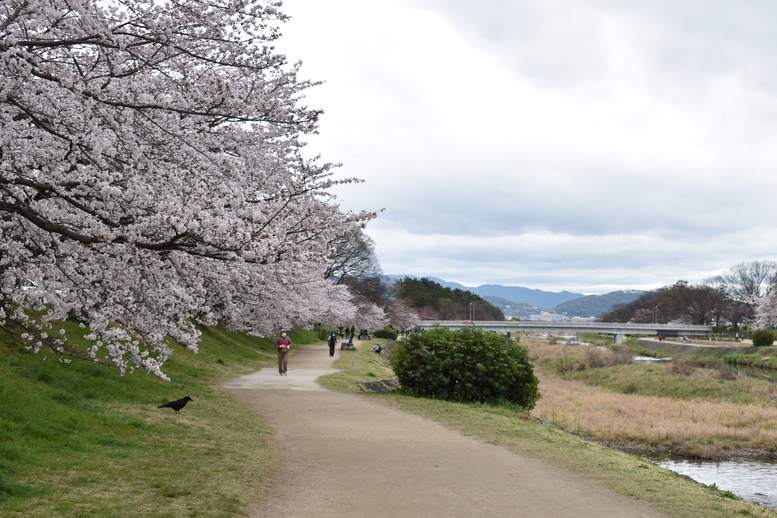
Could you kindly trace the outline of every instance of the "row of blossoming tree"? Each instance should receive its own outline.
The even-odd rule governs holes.
[[[263,334],[299,324],[358,322],[349,289],[324,279],[335,239],[361,229],[375,214],[341,212],[331,192],[333,185],[358,181],[333,177],[333,164],[303,156],[304,137],[316,133],[320,111],[303,105],[305,91],[315,84],[298,78],[299,64],[291,64],[272,47],[286,16],[278,10],[280,2],[267,0],[7,0],[0,8],[0,313],[3,328],[23,338],[31,349],[50,348],[62,357],[81,356],[126,370],[141,367],[163,378],[162,365],[170,353],[164,338],[170,336],[196,351],[199,336],[196,325],[226,322],[233,328]],[[46,324],[72,318],[90,329],[91,348],[79,351],[65,335]],[[373,308],[363,326],[372,327],[382,319],[381,310]]]

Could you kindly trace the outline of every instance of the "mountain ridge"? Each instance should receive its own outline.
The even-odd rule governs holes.
[[[611,310],[615,306],[619,304],[627,304],[635,300],[646,292],[638,290],[621,290],[601,295],[591,295],[569,301],[552,308],[554,312],[562,313],[570,316],[591,317],[600,317]]]
[[[568,291],[554,292],[515,286],[507,286],[492,284],[487,284],[475,287],[466,286],[459,283],[448,281],[435,277],[428,276],[427,278],[445,287],[469,291],[482,297],[487,296],[493,296],[515,302],[525,303],[535,307],[550,308],[565,302],[584,297],[585,295]],[[412,275],[385,275],[394,280],[407,277],[415,279],[419,279],[424,277]]]
[[[549,314],[545,316],[595,318],[609,311],[617,304],[629,303],[642,295],[645,291],[635,290],[622,290],[600,295],[587,295],[566,291],[554,292],[515,286],[488,284],[472,287],[434,277],[426,278],[448,288],[469,291],[484,298],[503,311],[507,318],[537,318],[537,314]],[[385,275],[390,279],[395,280],[407,277],[415,279],[424,278],[412,275]]]

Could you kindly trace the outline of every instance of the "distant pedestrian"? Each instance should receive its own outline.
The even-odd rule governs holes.
[[[282,331],[279,338],[277,339],[276,344],[278,356],[278,363],[279,375],[286,375],[287,370],[288,354],[291,347],[291,340],[287,336],[287,332]]]
[[[355,326],[352,326],[350,332],[351,339],[355,337]]]
[[[329,348],[329,352],[330,352],[329,356],[332,357],[334,356],[335,347],[337,342],[337,338],[335,333],[333,331],[330,336],[328,342]]]
[[[688,341],[688,340],[687,336],[683,336],[683,343],[687,343]]]

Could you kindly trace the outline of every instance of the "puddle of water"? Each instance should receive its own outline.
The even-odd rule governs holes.
[[[714,462],[707,461],[665,459],[654,461],[658,465],[682,475],[687,476],[700,483],[707,485],[714,485],[721,490],[728,491],[744,499],[772,509],[777,509],[777,461],[773,462],[766,460],[745,460]]]

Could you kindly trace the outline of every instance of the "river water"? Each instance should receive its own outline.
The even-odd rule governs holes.
[[[728,491],[745,500],[773,509],[777,509],[777,460],[749,459],[718,461],[705,461],[689,459],[657,458],[648,458],[651,462],[701,483],[710,486],[715,485],[719,490]],[[777,371],[731,366],[737,373],[768,380],[777,383]],[[658,358],[637,356],[632,359],[638,362],[658,362],[671,361],[671,358]],[[561,336],[568,345],[590,345],[575,341],[575,337]]]
[[[714,485],[721,490],[730,492],[744,499],[772,509],[777,509],[777,460],[761,459],[749,459],[718,461],[705,461],[689,459],[652,459],[656,464],[682,475],[687,476],[700,483],[707,485]],[[732,366],[738,373],[771,381],[775,381],[776,374],[774,370],[748,369]],[[648,358],[634,359],[638,361],[656,361]]]
[[[730,460],[718,462],[681,459],[652,460],[660,466],[682,475],[687,476],[700,483],[707,485],[715,485],[718,489],[731,492],[741,498],[777,510],[777,461],[761,460]]]

